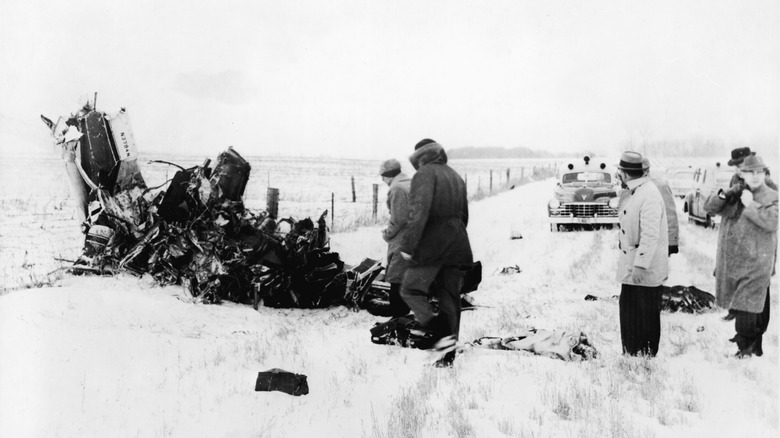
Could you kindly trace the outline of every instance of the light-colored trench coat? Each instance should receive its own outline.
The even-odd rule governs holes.
[[[738,218],[723,214],[719,230],[715,272],[717,303],[719,307],[756,313],[762,312],[771,277],[774,273],[777,255],[778,203],[778,192],[769,188],[766,184],[753,191],[754,202],[743,209]],[[727,208],[725,200],[720,199],[717,194],[712,194],[705,203],[705,210],[712,214],[724,213]]]
[[[401,283],[404,272],[409,263],[400,256],[400,250],[401,242],[406,231],[406,225],[408,221],[409,211],[409,197],[411,178],[402,172],[394,177],[390,184],[387,199],[387,203],[390,213],[390,217],[388,225],[382,232],[383,239],[388,243],[387,260],[387,266],[385,276],[385,281],[391,283]]]
[[[661,286],[668,277],[668,247],[669,243],[667,219],[664,201],[657,187],[646,177],[629,181],[627,192],[621,199],[619,210],[620,231],[619,236],[619,251],[617,281],[622,284],[626,284],[650,287]],[[640,267],[646,269],[646,275],[640,284],[633,282],[632,277],[634,267]]]
[[[658,189],[664,202],[667,218],[668,242],[669,246],[679,246],[679,224],[677,214],[677,208],[672,191],[668,184],[664,181],[653,177],[649,177],[651,181]],[[630,190],[622,190],[619,196],[621,205],[630,194]]]

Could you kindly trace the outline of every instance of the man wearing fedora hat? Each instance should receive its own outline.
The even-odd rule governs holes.
[[[734,159],[734,150],[731,159],[728,164],[738,166],[738,174],[744,183],[744,187],[732,186],[729,190],[710,195],[705,204],[705,209],[708,213],[721,215],[715,271],[717,305],[727,308],[734,317],[736,336],[731,340],[738,345],[737,358],[763,355],[762,336],[767,329],[769,318],[769,288],[771,276],[775,273],[778,219],[778,193],[766,184],[766,166],[760,156],[750,153]],[[737,201],[742,208],[735,214],[728,206]]]
[[[395,159],[387,159],[380,165],[380,175],[389,188],[387,196],[387,204],[390,214],[389,222],[386,228],[382,230],[382,237],[388,243],[387,258],[387,265],[385,273],[385,281],[390,284],[389,299],[391,317],[395,317],[408,314],[410,310],[400,295],[400,290],[403,274],[409,262],[401,256],[400,244],[406,232],[409,210],[409,195],[411,178],[402,172],[400,162]]]
[[[617,279],[621,284],[621,292],[619,302],[620,329],[623,352],[630,355],[646,354],[653,357],[657,354],[661,331],[660,318],[661,288],[668,275],[668,228],[665,206],[661,193],[645,174],[648,167],[640,153],[627,151],[623,153],[617,166],[620,177],[626,185],[626,194],[622,197],[619,206],[619,220],[620,224],[618,272]]]

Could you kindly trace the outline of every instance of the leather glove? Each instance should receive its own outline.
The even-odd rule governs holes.
[[[678,245],[672,245],[668,246],[668,254],[670,257],[670,255],[679,253],[679,250]]]

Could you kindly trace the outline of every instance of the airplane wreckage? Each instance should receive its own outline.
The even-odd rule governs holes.
[[[72,196],[77,204],[77,216],[82,222],[85,241],[82,253],[69,270],[74,274],[112,275],[118,272],[152,276],[160,285],[183,285],[195,300],[206,303],[218,303],[224,300],[255,306],[313,308],[343,305],[354,309],[365,308],[375,315],[388,316],[387,284],[379,281],[383,268],[379,260],[365,259],[356,267],[347,267],[336,252],[330,252],[328,228],[326,224],[327,210],[317,219],[275,218],[268,211],[253,212],[244,206],[242,199],[251,170],[250,164],[231,146],[218,155],[214,167],[208,159],[200,166],[179,169],[163,190],[147,187],[138,165],[137,147],[125,109],[112,113],[99,112],[91,101],[69,117],[61,117],[55,122],[41,115],[57,145],[61,145]],[[475,290],[481,279],[481,265],[475,265],[479,272],[472,273],[463,293]]]

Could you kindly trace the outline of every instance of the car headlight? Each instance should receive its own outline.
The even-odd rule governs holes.
[[[558,199],[553,199],[548,203],[548,207],[554,209],[556,209],[560,207],[560,201],[556,200]]]
[[[619,198],[615,197],[616,198],[611,198],[608,203],[609,207],[615,209],[619,208],[618,207],[619,202]]]

